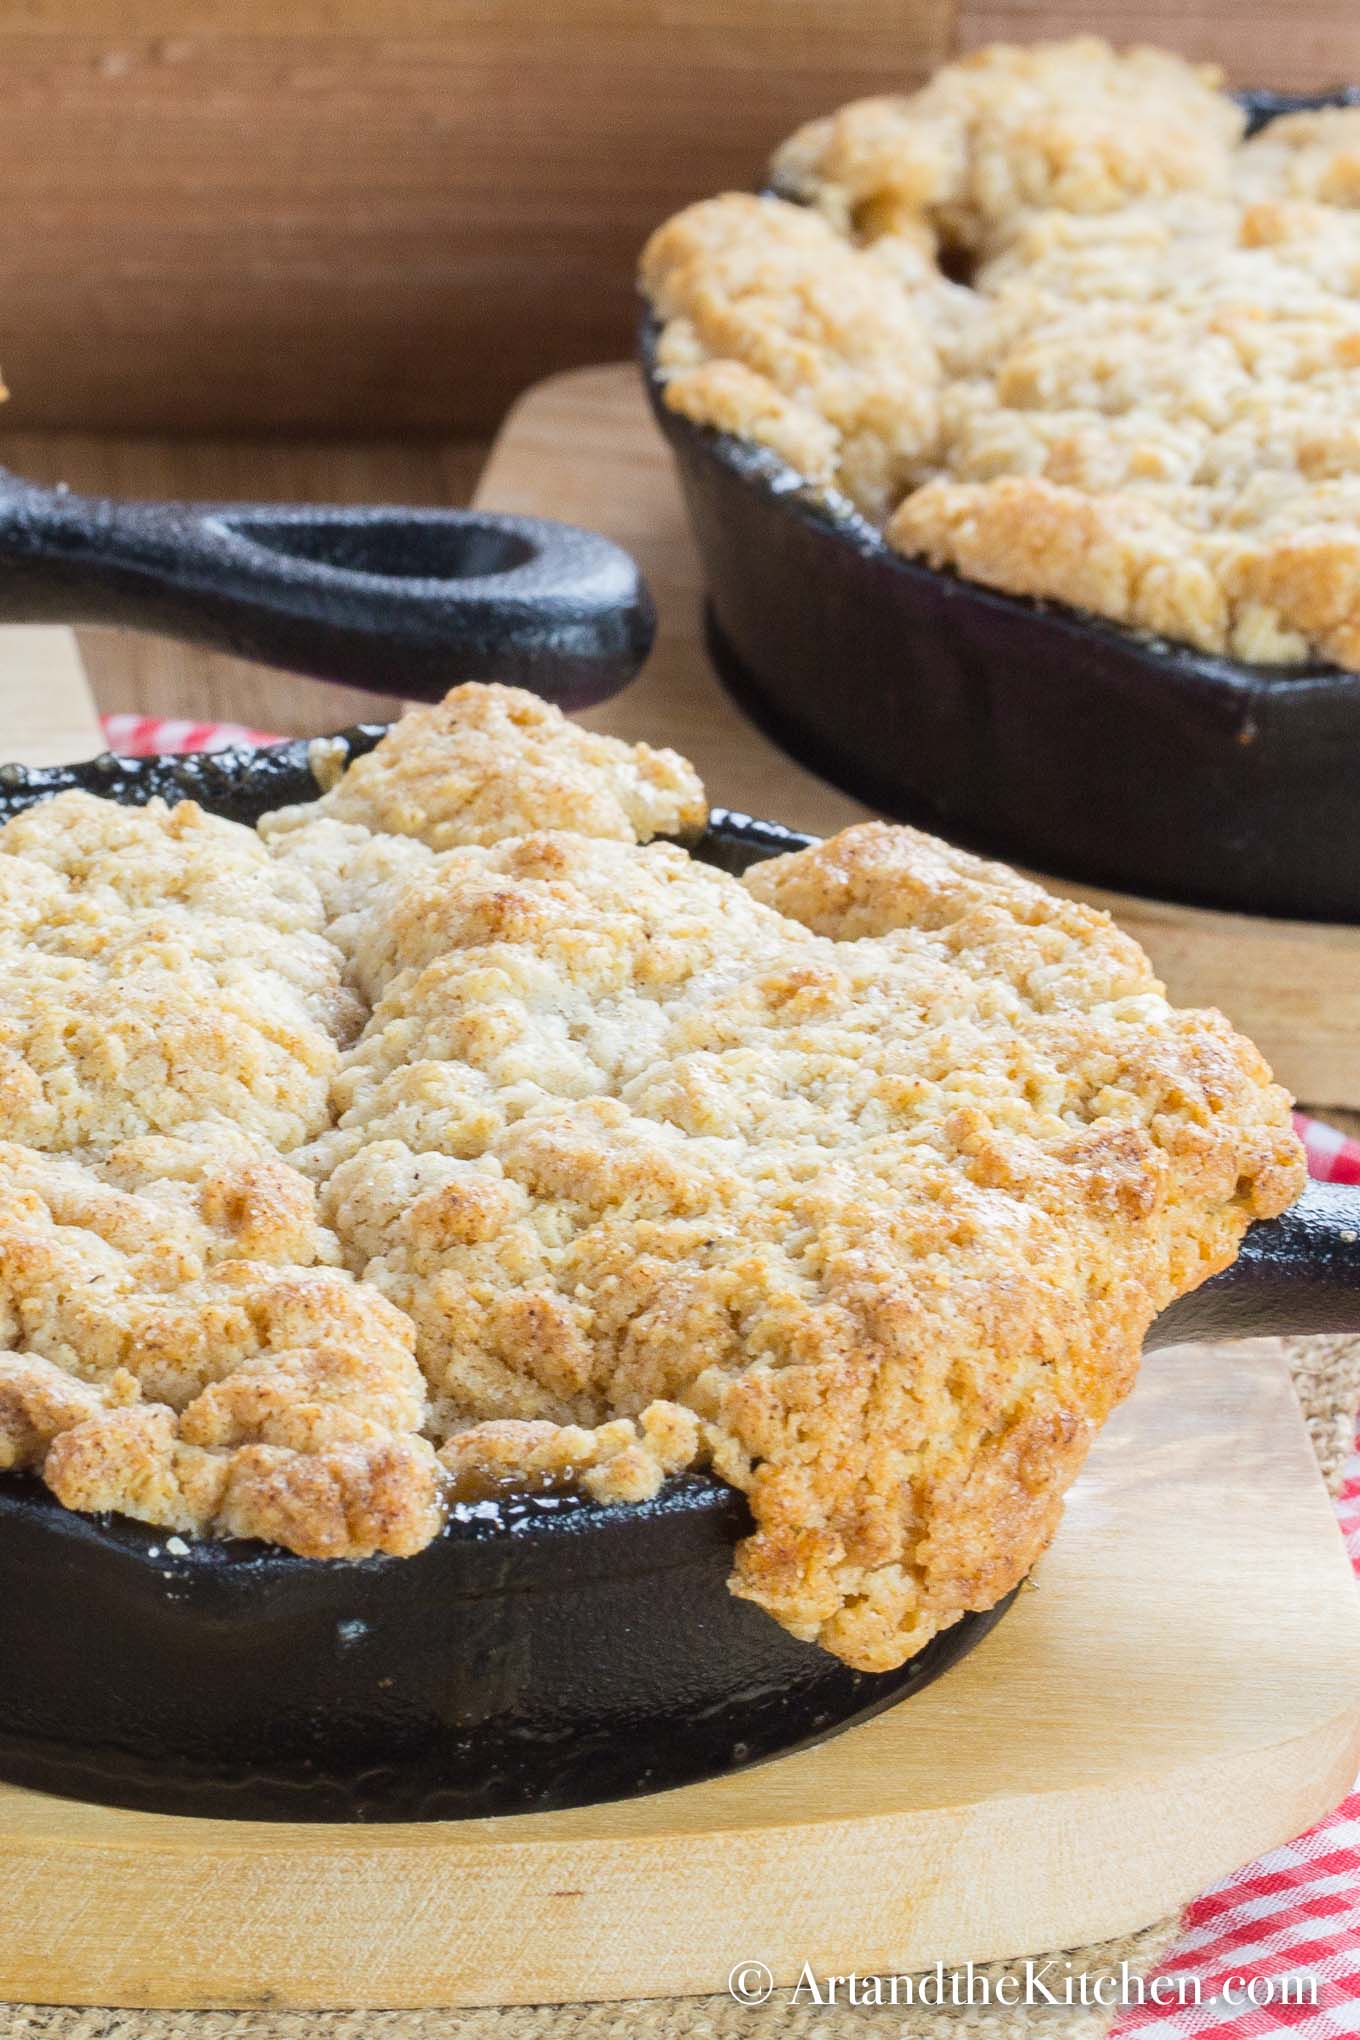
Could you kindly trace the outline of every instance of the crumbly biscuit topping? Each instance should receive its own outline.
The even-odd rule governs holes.
[[[0,1135],[42,1150],[102,1149],[149,1133],[171,1133],[187,1124],[213,1119],[284,1151],[323,1127],[341,1045],[358,1027],[362,1009],[343,983],[339,956],[325,936],[322,901],[304,873],[277,866],[254,833],[206,815],[191,803],[131,809],[69,791],[0,827]]]
[[[1096,39],[1018,48],[999,44],[948,66],[915,95],[857,102],[793,135],[773,161],[777,199],[733,194],[688,208],[657,231],[643,256],[642,283],[663,323],[657,350],[669,404],[685,416],[769,446],[817,486],[845,494],[901,551],[1017,594],[1056,598],[1140,631],[1268,666],[1320,659],[1360,668],[1360,111],[1342,108],[1284,116],[1244,141],[1242,110],[1216,88],[1216,74],[1147,48],[1118,54]]]
[[[747,1493],[756,1529],[738,1550],[733,1589],[861,1668],[896,1666],[967,1609],[992,1605],[1043,1550],[1093,1432],[1132,1381],[1143,1336],[1159,1308],[1231,1260],[1249,1219],[1283,1209],[1303,1180],[1286,1097],[1222,1016],[1171,1009],[1143,954],[1104,917],[910,830],[870,824],[734,879],[659,841],[655,753],[629,759],[505,690],[459,690],[436,716],[414,715],[319,803],[250,833],[188,813],[55,801],[0,833],[0,935],[23,972],[91,947],[115,989],[142,968],[76,910],[97,884],[108,914],[183,915],[181,966],[153,982],[167,1033],[219,1008],[224,924],[268,931],[295,914],[308,959],[285,982],[329,1044],[325,1111],[284,1127],[234,1038],[214,1036],[129,1125],[131,1087],[52,1079],[45,1141],[0,1090],[0,1464],[35,1468],[68,1507],[118,1510],[178,1531],[261,1536],[313,1557],[412,1552],[434,1536],[450,1497],[506,1481],[573,1480],[609,1501],[646,1499],[669,1473],[706,1464]],[[703,798],[687,766],[662,767],[672,826],[695,826]],[[402,784],[418,786],[427,835],[386,829]],[[189,894],[216,886],[198,917],[207,962],[198,973]],[[439,796],[439,744],[460,790]],[[282,972],[262,938],[253,968]],[[206,830],[222,853],[194,866]],[[469,840],[448,846],[461,809]]]
[[[509,687],[470,684],[455,689],[438,705],[407,712],[398,743],[384,743],[355,762],[319,801],[272,815],[261,831],[268,842],[295,826],[326,820],[359,826],[383,836],[413,838],[435,852],[464,843],[493,843],[552,821],[552,825],[595,837],[644,842],[656,835],[697,834],[707,817],[702,787],[691,765],[675,752],[598,735],[566,721],[558,710],[529,693]]]
[[[971,249],[1005,246],[1024,217],[1045,207],[1081,214],[1106,213],[1136,200],[1227,189],[1230,153],[1241,138],[1244,115],[1218,89],[1222,76],[1214,66],[1195,66],[1161,50],[1140,46],[1120,55],[1095,36],[1029,46],[992,45],[944,67],[916,94],[857,101],[798,130],[777,152],[771,164],[775,183],[791,195],[813,201],[845,229],[880,228],[889,216],[923,223],[943,238]]]

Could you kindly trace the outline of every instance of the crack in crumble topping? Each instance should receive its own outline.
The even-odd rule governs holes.
[[[814,484],[846,494],[899,551],[1015,594],[1056,599],[1148,634],[1262,665],[1360,664],[1360,109],[1338,108],[1285,115],[1244,141],[1244,111],[1218,89],[1218,72],[1146,47],[1119,54],[1095,37],[1023,47],[996,44],[943,68],[916,94],[856,101],[796,132],[775,155],[771,176],[787,198],[729,194],[685,209],[656,232],[642,257],[642,285],[663,324],[658,353],[668,405],[687,417],[769,446]]]
[[[265,818],[258,834],[185,805],[134,809],[64,793],[0,829],[0,1465],[34,1469],[68,1508],[118,1511],[179,1534],[260,1536],[311,1558],[412,1553],[430,1541],[461,1482],[572,1478],[603,1500],[644,1500],[674,1471],[706,1465],[748,1494],[756,1528],[737,1550],[732,1588],[865,1670],[896,1666],[967,1609],[993,1605],[1034,1563],[1096,1429],[1132,1383],[1144,1333],[1158,1309],[1232,1260],[1249,1219],[1284,1209],[1304,1180],[1285,1093],[1221,1015],[1171,1009],[1139,948],[1101,915],[909,829],[870,824],[732,879],[667,840],[702,828],[704,793],[683,759],[587,734],[514,689],[466,687],[406,720],[315,803]]]

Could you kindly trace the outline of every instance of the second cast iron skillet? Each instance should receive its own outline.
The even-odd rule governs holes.
[[[845,499],[817,493],[770,451],[696,425],[665,408],[650,318],[640,339],[643,368],[658,420],[673,450],[706,581],[711,653],[726,683],[760,723],[803,763],[884,811],[1056,875],[1157,897],[1275,916],[1360,922],[1360,674],[1327,667],[1261,668],[1149,639],[1085,614],[993,590],[899,555]],[[1244,94],[1252,131],[1286,111],[1357,102],[1353,91],[1303,96]]]
[[[642,1507],[605,1506],[571,1494],[489,1498],[458,1504],[446,1531],[415,1558],[321,1563],[248,1541],[185,1543],[124,1519],[72,1515],[32,1479],[0,1477],[0,1599],[5,1635],[0,1677],[0,1778],[150,1810],[291,1820],[438,1819],[545,1809],[678,1785],[799,1747],[908,1696],[972,1649],[1010,1604],[965,1617],[894,1674],[859,1674],[727,1592],[733,1545],[750,1527],[744,1498],[708,1477],[683,1476]],[[1254,1227],[1234,1268],[1159,1318],[1149,1344],[1276,1331],[1360,1331],[1360,1193],[1315,1185],[1286,1217]],[[192,796],[217,813],[251,823],[269,806],[316,797],[306,743],[205,757],[97,761],[76,767],[0,768],[0,819],[71,785],[133,803]],[[775,825],[716,810],[698,854],[732,872],[811,840]],[[372,747],[382,730],[368,726],[341,740],[352,754]]]

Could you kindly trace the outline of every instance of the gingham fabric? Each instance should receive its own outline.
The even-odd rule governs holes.
[[[1295,1113],[1294,1122],[1307,1151],[1309,1172],[1316,1180],[1347,1184],[1360,1184],[1360,1141],[1323,1122]]]
[[[1121,2013],[1111,2029],[1110,2040],[1264,2040],[1288,2034],[1294,2040],[1341,2040],[1341,2036],[1360,2036],[1360,1780],[1355,1791],[1332,1816],[1303,1836],[1243,1869],[1203,1895],[1187,1909],[1182,1937],[1151,1976],[1166,1979],[1161,2006],[1150,1999]],[[103,719],[108,747],[124,755],[227,748],[233,745],[274,741],[262,733],[227,724],[197,724],[120,715]],[[1298,1113],[1294,1120],[1307,1149],[1310,1173],[1319,1180],[1360,1184],[1360,1141]],[[1258,2006],[1224,2002],[1225,1989],[1240,2000],[1245,1979],[1318,1977],[1317,2006],[1304,2001]],[[1348,1550],[1360,1574],[1360,1443],[1359,1439],[1336,1504]]]
[[[1267,2036],[1292,2035],[1294,2040],[1333,2040],[1360,2034],[1360,1783],[1335,1813],[1298,1839],[1274,1851],[1212,1888],[1186,1910],[1182,1936],[1152,1975],[1167,1980],[1161,2009],[1152,2000],[1124,2011],[1111,2029],[1110,2040],[1267,2040]],[[1337,1499],[1338,1516],[1352,1563],[1360,1574],[1360,1440],[1359,1436]],[[1241,1979],[1316,1977],[1316,2008],[1305,1991],[1296,1993],[1293,2002],[1250,2008]],[[1347,1140],[1350,1167],[1360,1165],[1360,1143]],[[1226,1988],[1238,2002],[1224,2002]]]
[[[226,723],[197,723],[185,720],[161,719],[128,714],[112,714],[101,718],[107,748],[121,756],[141,756],[172,752],[217,751],[238,746],[275,742],[279,739],[243,726]]]

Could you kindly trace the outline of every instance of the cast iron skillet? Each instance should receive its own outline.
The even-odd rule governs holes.
[[[689,422],[665,407],[655,363],[655,322],[643,324],[641,357],[656,415],[675,457],[707,584],[710,651],[722,677],[748,711],[805,764],[885,811],[1054,874],[1155,896],[1275,916],[1360,921],[1360,674],[1329,668],[1257,668],[1139,636],[1066,608],[1004,594],[897,555],[843,497],[816,493],[777,455]],[[1253,131],[1287,110],[1358,102],[1353,90],[1303,97],[1245,94]]]
[[[858,1674],[726,1592],[733,1543],[750,1528],[744,1499],[713,1479],[675,1478],[652,1504],[610,1508],[567,1493],[463,1503],[437,1541],[413,1559],[319,1564],[248,1541],[182,1544],[128,1520],[68,1514],[32,1479],[0,1478],[0,1776],[30,1786],[152,1810],[271,1819],[437,1819],[560,1807],[692,1782],[814,1741],[916,1691],[974,1647],[1010,1604],[966,1617],[895,1674]],[[1285,1218],[1255,1227],[1235,1268],[1164,1314],[1149,1343],[1270,1331],[1360,1330],[1360,1194],[1315,1185]],[[316,796],[305,742],[257,751],[47,768],[0,767],[0,819],[72,785],[130,802],[192,796],[217,813],[251,823],[268,807]],[[810,841],[774,824],[716,810],[699,853],[730,871]],[[372,747],[383,732],[366,726],[341,739],[352,755]]]
[[[630,555],[596,533],[539,519],[481,512],[367,506],[225,505],[120,502],[36,487],[0,468],[0,620],[114,624],[146,629],[226,652],[402,698],[439,699],[456,680],[496,680],[523,685],[566,708],[581,708],[608,698],[632,678],[649,651],[655,626],[651,601]]]

